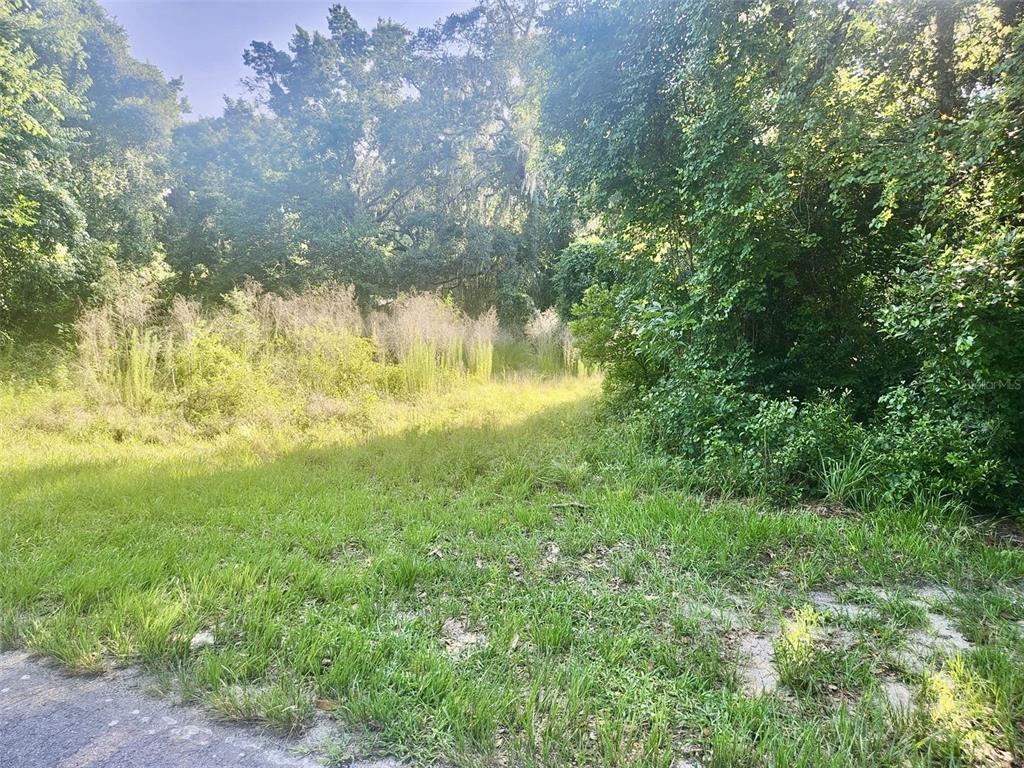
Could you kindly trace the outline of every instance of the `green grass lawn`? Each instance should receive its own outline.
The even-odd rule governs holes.
[[[201,701],[222,715],[296,730],[329,715],[346,735],[323,747],[336,763],[378,752],[461,765],[750,766],[1010,764],[1024,758],[1024,552],[1016,542],[931,504],[861,511],[810,506],[781,510],[758,500],[718,500],[699,493],[672,461],[642,448],[622,430],[597,418],[598,384],[590,378],[472,385],[405,405],[392,403],[360,428],[322,425],[302,431],[243,428],[211,440],[172,435],[148,440],[116,430],[70,426],[76,409],[38,389],[0,394],[0,642],[25,647],[83,673],[140,662],[180,696]],[[885,695],[894,688],[910,695],[906,710]],[[945,626],[953,644],[931,637]],[[767,652],[767,669],[750,663]]]

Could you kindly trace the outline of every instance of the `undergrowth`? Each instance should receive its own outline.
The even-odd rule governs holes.
[[[211,435],[241,423],[307,423],[330,418],[356,425],[372,416],[382,400],[415,398],[429,391],[524,374],[559,375],[589,373],[573,347],[569,333],[552,311],[537,313],[518,342],[511,332],[500,329],[494,309],[473,318],[431,293],[402,296],[388,306],[369,312],[361,311],[351,287],[330,286],[290,297],[264,293],[254,283],[228,293],[220,306],[208,308],[178,296],[165,306],[155,285],[135,276],[124,280],[101,306],[85,312],[75,325],[77,347],[64,373],[68,390],[83,390],[92,408],[122,409],[128,415],[171,422],[179,417],[189,427]]]

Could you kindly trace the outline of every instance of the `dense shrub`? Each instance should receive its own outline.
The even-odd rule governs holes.
[[[587,237],[573,243],[561,252],[557,258],[552,279],[555,291],[555,306],[563,320],[569,320],[572,316],[573,307],[582,300],[587,289],[596,285],[609,285],[614,279],[615,274],[614,259],[614,244],[606,242],[595,237]]]
[[[565,4],[549,16],[551,70],[544,109],[552,161],[586,216],[597,216],[616,241],[614,278],[586,289],[572,329],[585,356],[606,366],[608,385],[657,438],[712,478],[726,475],[743,488],[800,488],[827,494],[853,477],[889,495],[946,494],[986,507],[1015,508],[1020,504],[1024,463],[1024,132],[1024,36],[1013,4],[899,3],[725,3],[682,0],[616,4]]]
[[[267,367],[259,359],[247,354],[245,348],[232,343],[216,331],[203,327],[193,334],[189,344],[175,348],[169,362],[173,376],[173,389],[188,420],[194,423],[217,426],[243,414],[256,414],[275,399]]]

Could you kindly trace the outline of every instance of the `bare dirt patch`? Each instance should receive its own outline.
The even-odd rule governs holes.
[[[774,647],[772,638],[766,635],[747,632],[741,632],[736,639],[738,654],[737,674],[744,694],[748,696],[757,696],[773,692],[778,688],[780,678],[774,662]]]
[[[555,542],[549,542],[545,548],[540,562],[542,568],[547,568],[559,563],[560,548]]]
[[[441,635],[445,648],[446,653],[451,656],[458,657],[468,652],[474,647],[484,643],[486,639],[484,633],[471,630],[465,618],[448,618],[442,626]]]
[[[924,585],[915,590],[911,602],[924,610],[927,621],[926,628],[913,631],[908,638],[905,648],[896,656],[911,672],[918,673],[926,669],[930,660],[937,658],[947,658],[956,654],[971,650],[974,646],[954,625],[948,617],[936,611],[956,597],[957,593],[939,585]]]
[[[887,680],[882,683],[881,688],[890,705],[894,710],[901,711],[909,711],[913,706],[913,693],[910,687],[901,681],[895,680]]]
[[[992,546],[1004,549],[1024,548],[1024,523],[1011,519],[1005,519],[991,523],[984,535],[987,542]]]
[[[940,585],[925,585],[912,590],[908,601],[923,611],[926,626],[908,632],[902,649],[897,652],[894,659],[905,671],[915,675],[956,654],[971,650],[973,646],[942,611],[944,607],[957,597],[958,593]],[[737,656],[737,677],[744,695],[752,697],[774,692],[781,684],[775,656],[774,640],[780,629],[773,626],[757,632],[747,627],[739,614],[733,611],[720,612],[718,616],[712,617],[706,606],[695,605],[688,612],[696,616],[703,609],[703,618],[736,627],[726,635]],[[829,590],[811,591],[806,598],[816,612],[826,619],[826,624],[814,631],[814,642],[829,654],[844,654],[863,640],[858,633],[833,622],[845,619],[856,621],[863,618],[880,619],[884,614],[884,608],[844,600]],[[910,711],[914,706],[914,688],[905,680],[887,673],[884,668],[877,671],[881,691],[895,711]],[[892,599],[894,594],[881,590],[874,590],[875,596],[883,601]]]

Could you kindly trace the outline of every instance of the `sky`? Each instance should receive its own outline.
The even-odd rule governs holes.
[[[373,26],[380,17],[393,19],[413,29],[429,25],[448,14],[468,9],[475,3],[470,0],[316,0],[100,0],[101,4],[127,29],[135,57],[159,66],[168,78],[184,77],[184,92],[192,107],[190,119],[220,114],[224,95],[239,96],[244,90],[239,81],[248,74],[242,60],[243,52],[253,40],[273,42],[284,49],[296,25],[326,31],[327,9],[334,1],[346,6],[364,27]]]

